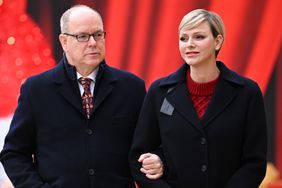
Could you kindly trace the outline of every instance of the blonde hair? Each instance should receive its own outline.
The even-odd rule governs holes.
[[[224,24],[220,16],[217,14],[213,12],[202,9],[197,9],[190,12],[183,17],[181,21],[178,30],[178,32],[179,34],[182,29],[188,29],[186,30],[192,29],[196,27],[205,21],[209,24],[213,37],[215,38],[219,35],[221,35],[223,37],[223,41],[225,37],[225,33]],[[219,48],[217,51],[216,49],[216,56],[217,56],[220,50]]]

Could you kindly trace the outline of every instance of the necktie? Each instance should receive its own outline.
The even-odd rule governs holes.
[[[83,95],[82,96],[82,105],[86,115],[87,119],[91,118],[90,117],[91,112],[94,107],[93,102],[93,96],[90,90],[90,85],[92,80],[90,78],[86,78],[81,77],[78,81],[80,82],[83,87],[84,91]]]

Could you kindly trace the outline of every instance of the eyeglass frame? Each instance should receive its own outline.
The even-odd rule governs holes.
[[[63,33],[64,35],[71,36],[76,38],[78,42],[87,42],[89,41],[91,36],[93,37],[96,42],[101,40],[105,38],[106,34],[106,32],[104,31],[97,31],[97,32],[90,34],[86,33],[74,34],[67,33]],[[87,41],[86,39],[80,40],[82,39],[78,37],[81,36],[87,36]],[[103,36],[100,37],[102,38],[97,39],[98,36],[99,38],[98,34],[102,34]]]

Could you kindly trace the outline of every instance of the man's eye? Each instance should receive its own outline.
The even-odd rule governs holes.
[[[104,33],[102,32],[97,32],[95,35],[95,37],[98,39],[96,40],[100,40],[103,36]]]
[[[96,33],[96,35],[97,37],[101,37],[103,33],[101,32],[100,32]]]
[[[76,37],[79,39],[84,39],[88,38],[88,35],[85,34],[81,34]]]

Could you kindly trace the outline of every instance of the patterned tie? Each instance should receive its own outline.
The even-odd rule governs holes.
[[[90,85],[92,80],[90,78],[86,78],[80,77],[78,81],[80,82],[83,87],[84,91],[83,95],[82,96],[82,102],[83,108],[85,112],[87,119],[91,118],[90,117],[91,112],[94,107],[93,102],[93,96],[90,90]]]

